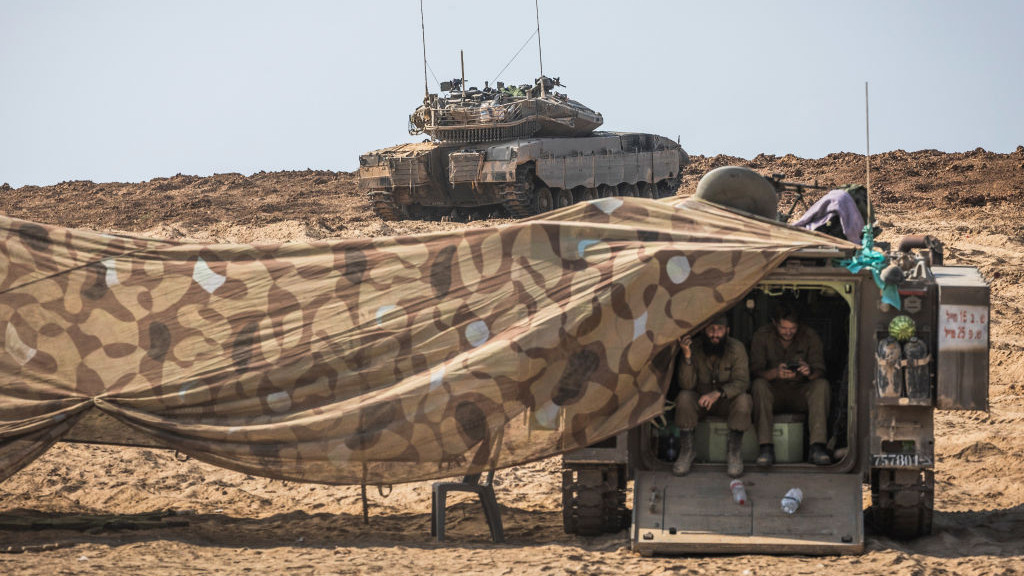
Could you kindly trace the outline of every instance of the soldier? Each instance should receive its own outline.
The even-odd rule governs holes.
[[[695,457],[693,432],[699,420],[710,414],[726,417],[729,430],[727,445],[727,473],[732,477],[739,477],[744,472],[741,451],[743,433],[751,427],[752,400],[749,392],[749,371],[747,354],[741,342],[729,336],[728,322],[724,314],[714,318],[698,337],[695,346],[688,335],[681,340],[681,357],[677,369],[677,380],[681,389],[676,401],[675,423],[681,431],[680,453],[673,467],[673,473],[680,476],[688,473]]]
[[[826,419],[830,398],[829,382],[823,378],[825,371],[821,339],[811,328],[801,325],[796,310],[787,305],[781,305],[774,311],[772,323],[761,327],[754,333],[751,343],[751,373],[755,376],[752,387],[756,428],[760,451],[756,463],[760,466],[771,466],[775,461],[772,439],[774,410],[790,410],[807,411],[810,445],[808,461],[817,465],[826,465],[832,462],[825,446],[827,435]]]

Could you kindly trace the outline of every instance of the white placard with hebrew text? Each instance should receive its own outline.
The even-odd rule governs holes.
[[[989,311],[987,306],[958,305],[940,305],[938,323],[939,327],[938,340],[938,346],[940,350],[962,351],[979,350],[984,350],[988,347],[989,339]]]

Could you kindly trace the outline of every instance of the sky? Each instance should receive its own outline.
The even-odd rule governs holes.
[[[564,93],[604,114],[606,130],[653,132],[678,140],[690,154],[753,157],[760,153],[818,158],[834,152],[865,152],[865,82],[869,86],[870,152],[933,149],[954,153],[979,148],[1007,154],[1024,143],[1024,1],[764,0],[539,0],[470,1],[424,0],[422,30],[419,0],[174,0],[0,0],[0,183],[48,185],[63,181],[134,182],[175,175],[315,169],[353,172],[363,152],[423,138],[407,134],[408,116],[425,95],[422,33],[425,29],[428,89],[437,93],[440,81],[459,77],[462,50],[468,85],[532,83],[540,72],[562,79]],[[540,14],[541,64],[535,35]]]

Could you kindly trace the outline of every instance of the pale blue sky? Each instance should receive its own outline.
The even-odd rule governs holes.
[[[61,1],[0,0],[0,183],[50,185],[64,180],[139,181],[161,176],[303,169],[356,170],[361,152],[418,139],[407,134],[407,117],[424,96],[418,0],[334,1],[99,0]],[[561,77],[568,94],[604,114],[606,130],[655,132],[676,139],[692,154],[752,157],[760,153],[818,158],[832,152],[864,152],[864,82],[870,82],[871,150],[1012,151],[1024,142],[1024,2],[1012,1],[666,1],[541,0],[540,9],[545,74]],[[459,76],[459,49],[464,50],[468,83],[481,86],[496,75],[535,30],[534,1],[425,0],[425,15],[430,84]],[[539,71],[535,40],[499,78],[507,83],[530,83]]]

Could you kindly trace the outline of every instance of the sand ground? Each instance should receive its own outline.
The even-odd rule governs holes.
[[[917,152],[892,152],[872,157],[872,185],[885,240],[896,241],[905,234],[929,232],[945,242],[947,263],[977,266],[992,286],[990,412],[937,412],[934,534],[905,543],[869,533],[864,555],[819,557],[751,555],[642,558],[630,552],[626,532],[595,538],[568,536],[561,529],[559,461],[551,459],[496,474],[507,543],[492,545],[478,504],[458,495],[449,509],[448,541],[438,544],[429,535],[430,483],[397,485],[388,494],[369,488],[369,520],[364,524],[360,488],[297,484],[254,477],[175,457],[173,451],[60,443],[32,464],[0,484],[0,573],[45,575],[109,573],[314,574],[668,574],[1024,574],[1024,406],[1022,382],[1024,342],[1024,146],[1012,154]],[[161,178],[136,184],[72,182],[46,187],[0,188],[0,211],[11,216],[76,227],[228,242],[276,241],[373,236],[495,224],[491,222],[381,222],[355,188],[354,173],[307,171]],[[864,181],[864,156],[841,153],[814,160],[760,155],[752,160],[724,157],[695,157],[679,193],[690,194],[701,174],[718,165],[743,164],[765,173],[783,172],[792,180],[832,185]]]

